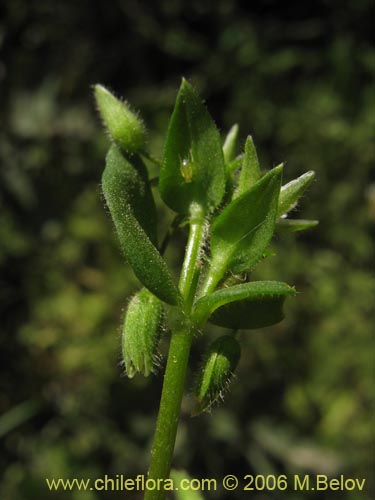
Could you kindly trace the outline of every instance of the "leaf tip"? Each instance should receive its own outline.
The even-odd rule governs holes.
[[[248,134],[250,135],[247,135],[245,142],[245,148],[246,146],[247,145],[254,145],[254,141],[252,135]]]
[[[181,90],[192,90],[192,86],[189,82],[185,77],[182,77],[181,84]]]

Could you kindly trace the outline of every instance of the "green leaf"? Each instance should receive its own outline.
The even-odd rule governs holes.
[[[249,190],[228,205],[215,220],[212,227],[211,246],[211,269],[213,273],[222,273],[226,271],[241,272],[251,269],[261,258],[271,239],[274,230],[282,172],[282,165],[270,171],[263,177]]]
[[[192,203],[200,205],[206,213],[211,211],[218,206],[223,197],[225,186],[225,180],[224,163],[220,135],[212,119],[195,91],[187,81],[183,79],[176,101],[175,107],[170,120],[164,151],[163,165],[160,172],[159,183],[160,193],[162,198],[168,206],[177,212],[187,214]]]
[[[234,173],[241,167],[243,160],[243,154],[240,154],[233,160],[228,164],[226,166],[227,175],[229,176],[233,176]]]
[[[121,153],[117,147],[112,145],[107,153],[105,177],[111,181],[111,188],[116,191],[118,198],[116,203],[127,204],[131,209],[134,216],[142,227],[152,242],[157,246],[157,214],[148,176],[147,170],[142,161],[138,156],[134,156],[128,159]]]
[[[129,303],[126,314],[123,328],[122,341],[122,351],[127,375],[130,379],[138,372],[142,373],[145,377],[151,373],[155,362],[157,348],[162,331],[163,309],[162,304],[158,298],[145,288],[135,294]]]
[[[238,124],[234,124],[229,131],[226,137],[224,142],[223,149],[224,160],[226,165],[233,161],[236,155],[236,149],[238,136],[239,128]]]
[[[298,200],[313,180],[315,176],[315,171],[309,171],[285,185],[281,188],[279,200],[278,217],[288,212],[295,207]]]
[[[282,218],[277,221],[276,227],[278,231],[283,232],[295,232],[304,231],[315,227],[319,224],[319,220],[314,220],[292,219],[282,219]]]
[[[243,159],[242,166],[239,178],[238,187],[235,193],[235,198],[241,195],[248,190],[259,180],[260,176],[260,170],[259,163],[254,143],[251,136],[248,136],[246,140],[245,147],[245,153]]]
[[[225,194],[222,201],[222,205],[225,206],[232,200],[234,191],[236,189],[238,181],[237,176],[237,170],[239,170],[242,164],[243,155],[239,155],[233,160],[225,166],[226,172],[226,183]]]
[[[94,89],[95,97],[99,112],[114,142],[126,152],[133,153],[140,151],[144,147],[145,141],[145,128],[143,122],[136,114],[132,112],[127,104],[118,99],[102,85],[95,85]]]
[[[178,300],[178,293],[166,264],[152,241],[156,241],[154,206],[146,179],[144,170],[139,162],[136,166],[123,157],[116,147],[112,146],[109,151],[106,160],[106,165],[102,178],[102,187],[105,198],[116,228],[123,252],[139,280],[153,293],[162,300],[171,304],[176,304]]]
[[[295,295],[295,289],[284,283],[272,281],[260,281],[241,284],[231,287],[218,290],[202,298],[196,303],[193,314],[193,318],[198,324],[202,324],[209,318],[210,322],[220,326],[237,329],[253,329],[260,328],[274,324],[282,320],[283,316],[282,306],[286,297],[290,295]]]

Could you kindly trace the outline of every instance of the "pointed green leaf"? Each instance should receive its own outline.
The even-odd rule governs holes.
[[[241,166],[243,161],[243,154],[240,154],[233,160],[228,164],[226,166],[226,171],[228,176],[232,176]]]
[[[175,107],[169,125],[164,152],[163,164],[160,172],[159,183],[161,197],[168,206],[177,212],[187,214],[192,203],[198,204],[207,212],[211,211],[218,206],[223,197],[225,186],[225,180],[224,163],[220,135],[212,119],[195,91],[187,81],[183,80],[177,97]]]
[[[315,171],[309,171],[285,185],[281,188],[279,200],[278,217],[288,212],[295,207],[298,200],[313,180],[315,176]]]
[[[236,149],[238,136],[239,128],[238,124],[234,124],[229,131],[226,137],[224,142],[223,149],[224,160],[226,165],[230,163],[235,158],[236,154]]]
[[[245,147],[245,151],[239,178],[238,187],[236,191],[235,196],[236,197],[241,195],[248,190],[259,180],[260,176],[260,170],[259,163],[254,143],[251,136],[248,136],[246,140]]]
[[[204,323],[208,317],[211,323],[230,328],[255,329],[275,324],[284,318],[282,308],[285,298],[290,295],[295,295],[295,289],[284,283],[271,281],[260,281],[241,284],[231,287],[218,290],[202,298],[196,303],[193,315],[194,320],[199,324]]]
[[[126,372],[130,379],[138,372],[142,373],[144,376],[148,376],[151,372],[155,363],[157,347],[162,333],[163,306],[159,299],[145,288],[144,288],[133,296],[128,306],[123,327],[122,342],[122,349]]]
[[[113,145],[109,150],[106,159],[106,179],[110,180],[112,189],[116,189],[118,193],[118,203],[127,204],[130,206],[134,216],[154,245],[157,245],[157,216],[156,209],[151,189],[147,171],[142,161],[138,156],[134,156],[129,160],[121,153],[117,147]]]
[[[234,191],[236,189],[238,180],[237,179],[237,172],[235,172],[241,168],[243,155],[239,155],[233,160],[225,166],[226,170],[226,183],[225,194],[222,201],[222,205],[225,206],[232,200]]]
[[[104,195],[115,225],[123,252],[139,280],[153,293],[162,300],[171,304],[176,304],[178,300],[178,293],[166,264],[151,240],[156,241],[155,222],[155,218],[153,214],[153,202],[145,180],[145,174],[139,163],[138,170],[134,165],[124,158],[116,147],[112,145],[107,156],[105,169],[102,178],[102,187]],[[148,219],[148,210],[150,214]]]
[[[235,272],[241,272],[251,269],[261,258],[271,239],[274,230],[282,172],[282,165],[270,171],[263,177],[249,190],[228,205],[215,220],[212,227],[211,246],[211,254],[212,258],[211,267],[214,273],[223,273],[228,270]]]
[[[292,219],[282,219],[282,218],[277,221],[277,230],[281,232],[295,232],[304,231],[315,227],[319,224],[319,220],[314,220]]]
[[[141,150],[145,143],[145,128],[143,122],[136,114],[132,112],[127,104],[118,99],[102,85],[95,85],[94,90],[97,106],[104,123],[114,141],[120,148],[129,153],[134,153]]]

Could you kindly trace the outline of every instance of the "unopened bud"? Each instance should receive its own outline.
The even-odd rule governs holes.
[[[94,93],[99,112],[103,120],[105,125],[114,141],[117,145],[125,151],[131,154],[140,151],[143,147],[145,143],[145,128],[141,119],[129,109],[128,105],[117,98],[102,85],[95,85]]]
[[[122,349],[124,362],[127,375],[131,378],[138,372],[142,373],[144,376],[148,376],[152,371],[156,358],[157,347],[159,342],[162,330],[163,310],[163,306],[159,299],[146,289],[144,288],[134,295],[129,303],[124,323],[122,339]]]
[[[212,404],[220,398],[222,398],[225,391],[229,384],[239,360],[241,352],[240,346],[238,342],[233,336],[225,335],[214,341],[209,348],[204,365],[201,372],[198,385],[197,396],[199,406],[197,414],[211,407]]]

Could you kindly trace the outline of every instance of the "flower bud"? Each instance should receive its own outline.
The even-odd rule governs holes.
[[[239,343],[233,336],[225,335],[214,341],[209,348],[204,365],[201,371],[198,385],[197,396],[199,406],[197,414],[211,407],[214,402],[223,397],[223,393],[228,386],[239,360],[241,352]]]
[[[138,372],[142,373],[144,376],[148,376],[152,370],[156,357],[156,353],[162,330],[163,310],[162,302],[145,288],[135,294],[129,303],[123,327],[122,344],[122,351],[127,375],[130,379]]]
[[[102,85],[95,85],[94,93],[98,109],[103,121],[115,143],[126,152],[131,154],[137,152],[142,149],[145,143],[145,128],[141,119],[129,109],[128,105],[118,99]]]

